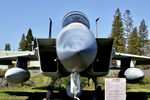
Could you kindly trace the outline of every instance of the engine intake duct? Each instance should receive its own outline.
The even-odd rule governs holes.
[[[57,58],[56,51],[56,40],[54,39],[37,39],[38,53],[38,55],[40,63],[40,69],[43,75],[48,76],[48,77],[51,76],[55,77],[55,76],[57,77],[66,76],[68,75],[67,71],[65,74],[65,71],[62,66],[63,66]]]
[[[98,77],[103,76],[108,74],[110,69],[110,64],[112,53],[113,43],[113,39],[108,39],[102,38],[104,39],[96,39],[98,47],[97,53],[96,57],[94,61],[87,70],[86,70],[82,73],[80,74],[83,76],[94,77],[92,76]]]
[[[110,64],[112,52],[113,44],[113,39],[98,39],[96,40],[97,42],[98,47],[98,51],[96,57],[96,58],[93,64],[93,71],[96,72],[108,72],[110,68]]]
[[[37,39],[38,46],[39,52],[40,64],[42,73],[43,72],[56,72],[57,70],[56,56],[55,43],[56,45],[55,40],[56,39]]]

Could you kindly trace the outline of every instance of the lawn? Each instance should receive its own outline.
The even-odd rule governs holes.
[[[41,76],[43,75],[39,75],[34,77],[33,77],[28,81],[22,84],[14,84],[10,86],[6,87],[0,87],[0,100],[42,100],[44,99],[46,95],[46,91],[47,87],[50,82],[51,79],[47,77]],[[127,84],[127,100],[150,100],[150,77],[145,77],[143,80],[136,84]],[[55,89],[53,97],[57,100],[72,100],[67,95],[65,89],[69,83],[70,77],[67,77],[57,81],[55,85]],[[85,97],[89,99],[87,100],[92,100],[92,97],[95,92],[94,89],[94,85],[90,79],[90,86],[88,86],[88,82],[86,78],[81,78],[81,82],[83,87],[83,93],[81,97],[80,96],[81,100],[85,100]],[[98,78],[98,80],[102,87],[102,92],[100,93],[102,100],[104,99],[104,78],[106,77],[100,77],[102,78]]]

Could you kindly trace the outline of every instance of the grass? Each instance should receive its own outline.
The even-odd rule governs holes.
[[[35,97],[35,100],[42,100],[43,97],[44,99],[44,95],[41,96],[40,94],[44,94],[46,93],[41,91],[37,92],[37,90],[35,93],[34,89],[32,92],[32,90],[28,90],[24,89],[26,90],[4,90],[0,92],[0,100],[26,100],[30,99],[33,100]]]
[[[11,86],[5,87],[0,87],[0,100],[34,100],[42,100],[46,95],[46,90],[48,85],[50,84],[51,78],[40,75],[36,75],[38,76],[33,77],[28,81],[22,84],[12,84]],[[138,83],[134,84],[127,84],[127,100],[150,100],[150,77],[145,77],[143,80]],[[61,97],[61,100],[63,100],[67,98],[67,100],[72,100],[68,98],[66,93],[65,90],[65,89],[69,83],[70,79],[70,77],[67,77],[57,81],[55,85],[55,95],[54,93],[55,97],[59,100]],[[92,96],[94,92],[94,85],[91,79],[89,83],[90,85],[89,87],[88,84],[88,79],[83,77],[82,76],[81,81],[83,88],[83,95],[81,96],[81,100],[86,99],[83,97],[87,97],[92,98],[89,96]],[[102,93],[104,97],[104,81],[105,77],[99,77],[98,80],[102,87]],[[109,77],[111,76],[106,76]]]
[[[4,92],[0,92],[0,100],[25,100],[29,97],[25,96],[19,96],[13,95],[6,93],[3,91]]]

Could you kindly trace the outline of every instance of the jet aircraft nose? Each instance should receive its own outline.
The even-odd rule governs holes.
[[[74,72],[77,71],[79,72],[83,70],[89,66],[93,61],[95,58],[97,51],[97,44],[93,34],[91,32],[87,27],[80,23],[71,23],[73,24],[69,25],[63,29],[59,36],[58,36],[56,45],[57,53],[59,59],[66,69],[67,70],[70,72]]]

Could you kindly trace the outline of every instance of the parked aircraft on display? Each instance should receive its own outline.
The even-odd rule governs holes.
[[[30,74],[27,67],[27,62],[29,61],[38,60],[40,63],[40,70],[43,75],[50,77],[52,77],[52,80],[49,88],[47,94],[47,98],[51,98],[51,94],[52,94],[55,81],[59,78],[65,77],[70,75],[71,77],[70,81],[70,85],[68,86],[67,91],[68,96],[78,100],[82,90],[81,88],[80,81],[80,76],[84,77],[91,78],[95,84],[96,89],[98,89],[99,85],[97,79],[97,77],[101,77],[106,75],[109,73],[110,69],[110,64],[112,59],[121,61],[121,70],[119,74],[120,77],[125,77],[127,80],[127,82],[134,82],[144,77],[144,75],[143,71],[133,66],[133,61],[136,61],[135,65],[139,65],[150,64],[150,57],[141,56],[133,55],[129,54],[117,53],[113,47],[113,39],[107,38],[95,38],[93,34],[90,30],[90,23],[86,15],[80,12],[76,11],[68,13],[63,19],[62,24],[62,29],[57,38],[58,39],[50,38],[38,38],[37,41],[37,48],[36,50],[26,54],[21,54],[17,55],[0,57],[0,64],[9,64],[13,63],[11,62],[16,60],[17,61],[16,66],[15,68],[10,68],[5,74],[5,78],[9,81],[7,82],[16,83],[20,83],[24,82],[28,80],[30,76]]]

